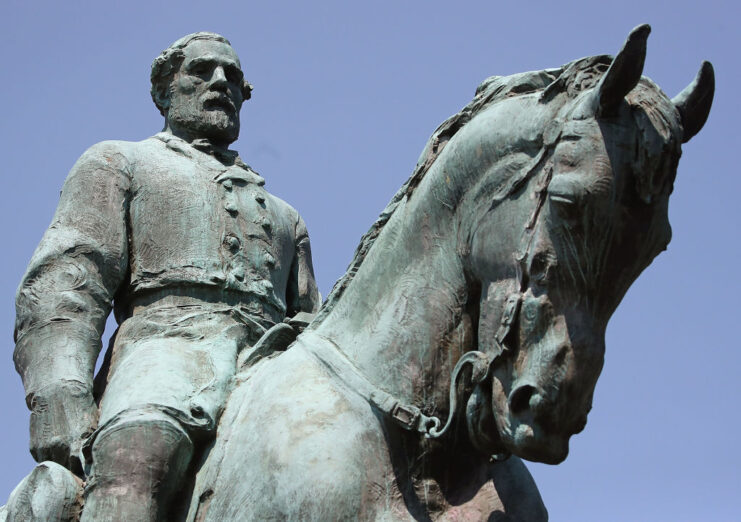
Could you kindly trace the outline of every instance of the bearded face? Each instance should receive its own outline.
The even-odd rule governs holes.
[[[177,134],[190,139],[207,139],[215,143],[227,145],[237,139],[240,125],[239,114],[243,100],[241,87],[243,76],[237,55],[228,44],[214,40],[197,40],[190,43],[183,49],[184,58],[179,70],[174,76],[170,89],[169,106],[167,117],[168,126]]]

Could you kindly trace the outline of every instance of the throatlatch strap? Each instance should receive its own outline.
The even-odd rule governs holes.
[[[409,431],[415,431],[429,436],[431,431],[439,429],[441,422],[437,417],[424,415],[418,407],[403,402],[371,383],[352,363],[331,340],[310,331],[305,331],[296,341],[311,354],[327,369],[349,388],[367,401],[375,408],[393,420],[396,424]]]

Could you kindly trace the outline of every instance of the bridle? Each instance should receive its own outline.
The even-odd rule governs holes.
[[[451,375],[449,398],[449,415],[443,428],[434,427],[425,434],[426,438],[440,438],[446,434],[458,413],[459,402],[458,397],[459,378],[466,366],[471,366],[470,384],[474,386],[484,383],[491,373],[491,369],[498,360],[512,352],[506,343],[513,327],[517,323],[524,294],[528,286],[530,275],[529,261],[533,243],[533,237],[547,197],[547,191],[552,175],[552,168],[543,168],[535,189],[537,196],[536,203],[524,228],[520,242],[520,247],[514,254],[517,272],[517,290],[509,294],[505,301],[499,326],[494,335],[493,348],[489,353],[478,351],[469,351],[460,358]],[[558,131],[550,143],[544,147],[531,170],[535,170],[549,155],[548,152],[560,136]],[[501,457],[493,456],[498,461]]]

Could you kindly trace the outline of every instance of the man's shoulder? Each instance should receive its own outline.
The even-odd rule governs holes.
[[[268,196],[271,200],[276,208],[283,214],[289,216],[297,223],[301,218],[297,210],[292,206],[284,200],[277,196],[269,192],[268,191]]]
[[[109,140],[98,142],[87,149],[79,158],[70,172],[70,178],[85,179],[90,176],[98,177],[106,173],[115,174],[121,174],[129,177],[144,164],[160,162],[165,149],[162,142],[153,137],[139,141]]]
[[[107,140],[96,143],[87,149],[80,158],[80,160],[89,160],[104,159],[109,161],[114,157],[120,160],[134,160],[144,154],[154,152],[162,143],[152,137],[139,141],[113,140]]]

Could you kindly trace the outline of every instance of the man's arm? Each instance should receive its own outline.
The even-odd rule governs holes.
[[[104,142],[89,149],[76,163],[65,182],[54,218],[33,256],[17,292],[14,362],[25,387],[27,406],[31,409],[30,440],[31,453],[37,461],[53,460],[69,468],[79,470],[77,459],[82,441],[95,426],[97,411],[92,392],[94,366],[101,347],[101,338],[114,294],[124,280],[128,263],[128,249],[126,215],[130,179],[126,160],[117,144]]]
[[[287,315],[291,317],[300,312],[315,313],[321,304],[321,297],[315,280],[311,255],[311,248],[307,228],[302,218],[297,215],[296,230],[296,240],[295,255],[292,263],[286,298],[287,306]]]

